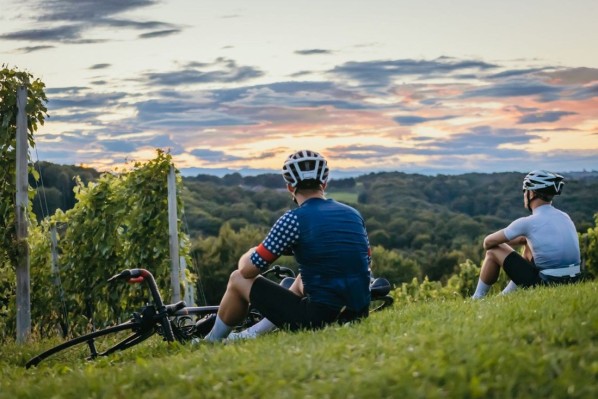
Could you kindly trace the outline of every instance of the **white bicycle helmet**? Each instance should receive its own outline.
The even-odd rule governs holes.
[[[324,185],[328,180],[329,170],[326,159],[315,151],[305,150],[300,150],[289,156],[284,163],[282,170],[283,170],[283,178],[287,184],[294,188],[300,183],[307,180],[314,180]]]
[[[534,191],[550,195],[560,195],[564,184],[564,177],[555,173],[543,170],[536,170],[527,174],[523,181],[523,190]]]

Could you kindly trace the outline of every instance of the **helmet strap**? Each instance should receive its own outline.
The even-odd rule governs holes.
[[[297,187],[292,187],[289,183],[287,186],[287,190],[290,192],[291,196],[291,198],[296,205],[298,205],[298,203],[296,197],[296,193],[298,189]]]
[[[532,214],[533,212],[532,208],[531,206],[531,202],[536,198],[531,198],[531,192],[530,190],[526,190],[527,208]]]

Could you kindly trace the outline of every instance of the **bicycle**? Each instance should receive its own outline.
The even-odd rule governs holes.
[[[36,366],[45,359],[69,352],[74,356],[83,357],[90,360],[130,348],[148,339],[157,333],[165,341],[186,343],[195,338],[203,338],[212,328],[219,306],[187,306],[183,300],[173,304],[164,304],[153,275],[147,269],[127,269],[118,274],[111,277],[108,282],[124,280],[130,283],[139,283],[146,282],[150,291],[153,302],[133,313],[130,320],[120,324],[95,331],[69,340],[53,347],[32,358],[26,363],[25,368]],[[372,304],[371,311],[377,311],[392,305],[393,299],[388,294],[390,290],[390,284],[385,278],[372,279],[371,286]],[[266,271],[262,275],[275,274],[277,278],[282,279],[281,284],[287,288],[291,285],[295,275],[292,269],[276,265]],[[245,321],[237,329],[246,328],[258,322],[264,317],[255,309],[251,309]]]

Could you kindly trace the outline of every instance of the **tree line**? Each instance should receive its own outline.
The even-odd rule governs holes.
[[[330,181],[326,196],[355,206],[363,215],[374,252],[374,273],[385,276],[394,284],[409,282],[414,278],[445,283],[460,270],[460,265],[467,261],[480,264],[483,254],[481,243],[484,236],[507,225],[512,219],[529,214],[524,208],[521,191],[522,173],[478,173],[430,176],[397,172],[383,172]],[[218,302],[224,289],[228,275],[235,266],[238,258],[248,247],[258,244],[270,227],[284,211],[294,206],[279,174],[248,176],[233,173],[222,177],[203,175],[182,178],[181,196],[183,207],[182,226],[191,241],[191,255],[195,262],[195,271],[199,275],[198,290],[208,303]],[[554,205],[570,214],[581,234],[594,225],[594,216],[598,209],[593,193],[598,192],[598,172],[583,173],[566,174],[566,185],[562,196],[555,198]],[[40,198],[41,190],[55,194],[42,200],[36,197],[33,204],[47,202],[48,209],[65,209],[74,199],[67,180],[68,176],[79,176],[82,171],[84,180],[92,181],[100,174],[92,169],[44,163],[38,170],[45,185],[37,190]],[[281,263],[293,266],[292,259],[280,259]]]

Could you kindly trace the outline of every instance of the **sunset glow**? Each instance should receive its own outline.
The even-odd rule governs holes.
[[[171,153],[177,167],[187,174],[201,172],[202,168],[244,172],[276,170],[290,152],[307,147],[324,153],[336,169],[361,173],[383,170],[429,173],[520,171],[542,168],[564,171],[598,170],[598,54],[594,48],[598,30],[598,2],[583,0],[569,4],[536,0],[485,5],[464,0],[452,2],[430,0],[425,7],[412,0],[310,3],[290,9],[290,3],[269,1],[245,2],[236,0],[206,3],[189,0],[140,0],[133,2],[27,0],[18,3],[0,0],[0,60],[7,66],[26,70],[45,82],[50,116],[35,137],[40,160],[64,164],[82,164],[102,170],[116,170],[132,160],[143,161],[154,157],[156,147]]]

